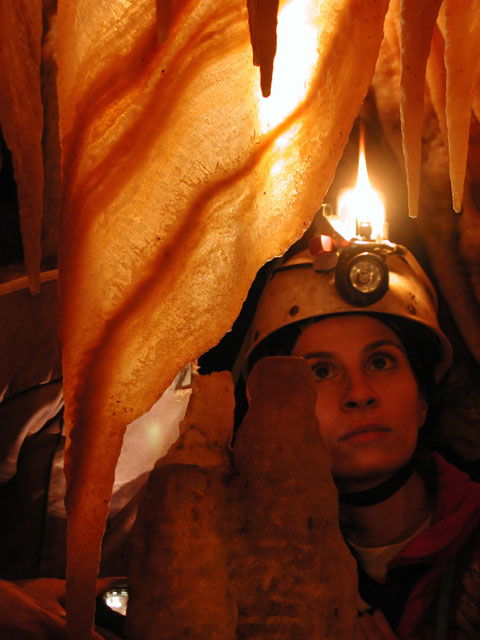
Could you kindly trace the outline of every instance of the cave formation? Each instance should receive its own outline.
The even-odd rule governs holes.
[[[201,3],[140,1],[127,10],[122,3],[57,2],[2,3],[0,25],[3,46],[0,59],[2,150],[2,208],[5,212],[0,286],[4,331],[2,349],[3,400],[60,378],[59,346],[56,336],[55,289],[58,255],[67,450],[67,508],[72,524],[69,545],[70,588],[88,603],[94,590],[100,543],[125,426],[147,411],[185,365],[210,350],[233,325],[259,268],[304,235],[322,201],[351,179],[356,137],[355,118],[365,122],[371,173],[388,200],[392,238],[413,248],[435,279],[442,298],[442,317],[458,355],[446,391],[442,438],[465,461],[477,460],[479,325],[479,108],[478,25],[466,6],[449,1],[420,3],[424,11],[416,14],[413,3],[391,1],[385,24],[386,1],[367,7],[359,0],[332,0],[319,7],[314,2],[268,3],[205,0]],[[284,25],[309,18],[298,59]],[[202,359],[207,369],[220,353],[221,346]],[[86,512],[95,524],[87,533],[81,522]],[[80,546],[90,549],[87,561],[77,553]],[[292,89],[295,76],[300,77],[300,94]],[[81,605],[71,619],[85,615]],[[400,10],[406,27],[400,34]]]

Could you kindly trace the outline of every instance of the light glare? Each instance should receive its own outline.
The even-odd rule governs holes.
[[[372,239],[378,241],[384,238],[385,213],[383,201],[377,191],[371,187],[368,176],[365,154],[363,135],[361,130],[359,150],[359,164],[356,184],[354,188],[341,192],[338,200],[337,213],[338,221],[331,219],[337,231],[348,241],[356,235],[356,223],[369,223],[372,229]]]
[[[317,57],[317,31],[314,27],[309,17],[309,10],[312,0],[291,0],[282,6],[279,12],[277,28],[277,48],[275,56],[271,91],[271,95],[267,98],[259,97],[259,119],[262,133],[266,133],[279,124],[289,116],[305,97],[312,78]]]

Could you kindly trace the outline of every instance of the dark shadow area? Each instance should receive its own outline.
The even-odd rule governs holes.
[[[0,266],[4,266],[23,261],[23,249],[21,237],[16,183],[14,179],[12,159],[10,152],[6,145],[2,135],[0,135],[1,162],[0,181]]]

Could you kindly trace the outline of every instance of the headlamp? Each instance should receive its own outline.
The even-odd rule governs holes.
[[[366,243],[357,243],[353,240],[340,254],[335,273],[335,284],[339,294],[347,303],[357,306],[367,306],[382,298],[388,289],[389,283],[388,269],[384,259],[380,253],[381,245]]]
[[[357,223],[357,236],[348,241],[335,229],[332,223],[333,219],[328,207],[322,206],[322,215],[316,222],[316,232],[321,235],[314,236],[310,241],[309,246],[313,259],[313,270],[320,272],[335,271],[335,286],[342,299],[350,305],[361,307],[370,305],[381,299],[387,291],[389,286],[389,274],[385,259],[387,255],[401,252],[401,248],[385,239],[375,241],[370,238],[371,226],[367,223]]]

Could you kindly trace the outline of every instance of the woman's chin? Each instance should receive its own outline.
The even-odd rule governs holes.
[[[408,460],[396,465],[386,465],[384,460],[379,460],[374,463],[372,460],[368,465],[365,460],[355,466],[351,466],[344,469],[336,469],[332,466],[332,473],[336,486],[340,492],[345,493],[364,491],[375,487],[390,479],[394,474],[408,462]]]

